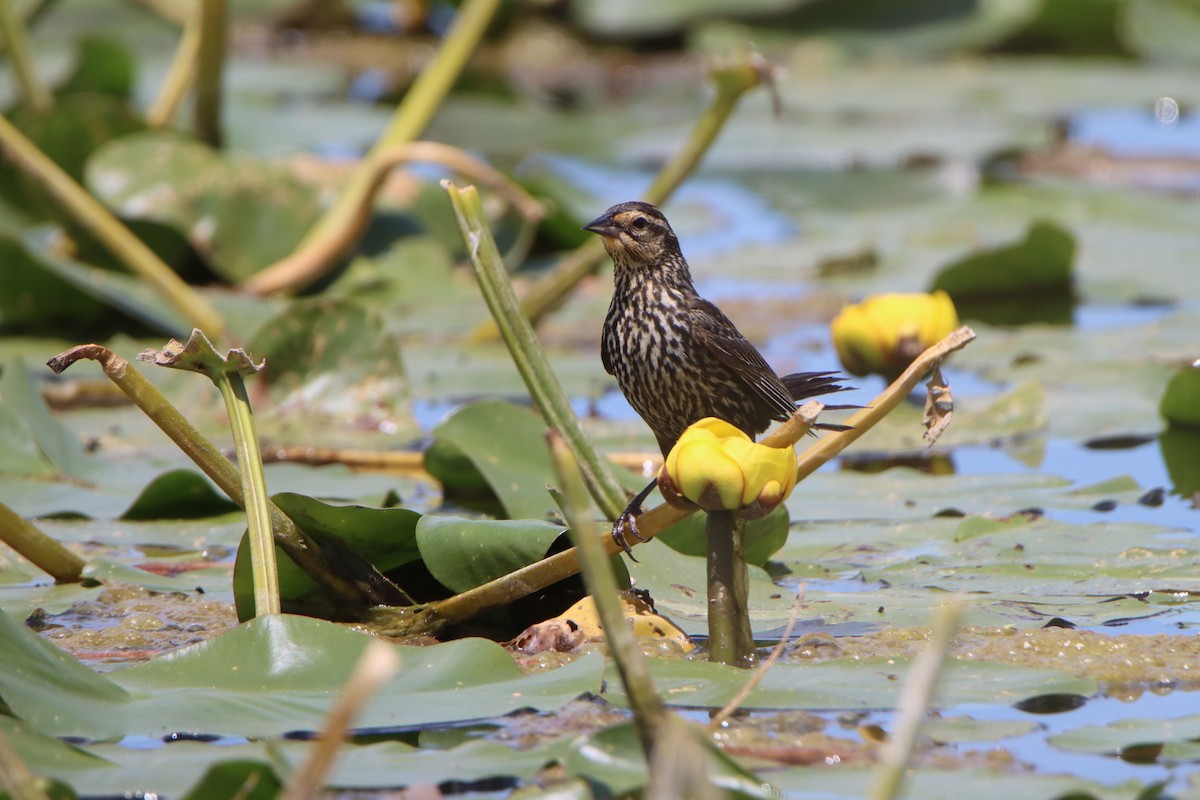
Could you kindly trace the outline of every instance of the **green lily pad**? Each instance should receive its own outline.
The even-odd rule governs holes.
[[[1048,739],[1052,745],[1073,752],[1100,754],[1118,754],[1128,748],[1149,745],[1165,745],[1171,743],[1193,743],[1200,738],[1200,715],[1193,714],[1175,717],[1122,719],[1103,725],[1085,725],[1055,734]]]
[[[291,252],[319,215],[316,193],[284,169],[246,155],[219,153],[201,143],[175,133],[149,132],[124,138],[99,149],[87,163],[87,186],[122,218],[157,221],[178,230],[206,260],[211,269],[230,283],[238,283]]]
[[[739,707],[746,709],[894,709],[911,663],[899,658],[860,661],[836,660],[799,664],[777,662]],[[1089,695],[1095,691],[1095,683],[1060,671],[986,662],[950,661],[944,665],[943,677],[932,707],[942,709],[966,703],[1010,704],[1036,695],[1060,693]],[[693,708],[721,708],[746,685],[747,671],[711,662],[651,659],[647,662],[657,688],[670,706]],[[610,694],[614,702],[625,702],[617,681],[609,681]]]
[[[80,479],[89,471],[82,445],[53,415],[38,391],[23,360],[19,359],[3,365],[0,376],[0,431],[7,429],[14,452],[10,456],[0,456],[0,462],[9,460],[13,467],[23,464],[38,473],[39,462],[58,474]]]
[[[181,469],[164,472],[147,485],[120,518],[127,520],[192,519],[213,516],[237,510],[238,506],[217,490],[208,478],[192,470]]]
[[[957,304],[972,300],[981,300],[1014,295],[1043,297],[1049,294],[1064,294],[1070,289],[1076,243],[1071,233],[1056,223],[1043,220],[1032,223],[1023,241],[970,255],[943,268],[932,283],[930,291],[943,290],[950,294]]]
[[[131,97],[136,75],[136,61],[129,48],[120,40],[104,36],[86,35],[78,40],[76,60],[73,70],[55,89],[55,93],[61,97],[66,95],[93,92],[124,99]]]
[[[331,505],[303,495],[284,493],[274,495],[272,499],[296,525],[326,550],[325,556],[336,568],[338,551],[343,547],[362,557],[382,573],[420,558],[416,540],[416,527],[421,514],[402,508],[371,508],[360,506]],[[276,547],[280,593],[285,608],[314,612],[323,609],[325,602],[323,589],[288,557],[282,549]],[[240,620],[250,619],[254,614],[253,588],[248,537],[243,537],[238,549],[233,578],[234,594]]]
[[[1200,5],[1192,0],[1126,0],[1121,6],[1121,16],[1119,30],[1122,42],[1145,59],[1156,61],[1168,60],[1194,64],[1200,60]]]
[[[105,94],[90,92],[68,95],[57,99],[53,108],[45,114],[37,114],[23,106],[12,111],[8,119],[46,155],[77,181],[82,181],[86,164],[90,156],[105,143],[143,129],[145,125],[125,100]],[[47,219],[66,222],[70,219],[39,182],[6,161],[0,164],[0,196],[31,219],[39,220]]]
[[[534,411],[501,400],[483,400],[461,406],[433,429],[435,440],[449,444],[465,457],[485,479],[500,500],[507,514],[514,519],[544,519],[558,510],[546,487],[557,483],[545,438],[546,424]],[[474,484],[474,478],[461,471],[453,473],[439,469],[439,478],[462,474]]]
[[[1172,377],[1162,397],[1160,408],[1161,415],[1170,425],[1193,429],[1200,429],[1200,367],[1193,366],[1181,370]]]
[[[774,553],[786,542],[788,535],[789,518],[786,507],[781,505],[765,517],[747,522],[745,528],[745,556],[747,563],[759,567],[764,566]],[[702,513],[691,516],[657,535],[656,539],[687,555],[705,557],[707,550],[705,533],[706,515]]]
[[[407,381],[398,343],[379,316],[350,301],[317,298],[296,302],[261,328],[246,348],[255,358],[266,358],[266,367],[259,379],[264,386],[252,388],[264,436],[277,440],[346,446],[346,437],[354,431],[371,431],[376,448],[382,443],[380,433],[387,433],[394,441],[415,432],[408,401]],[[271,402],[263,415],[264,398]],[[317,433],[322,427],[327,429],[323,437]]]
[[[416,523],[416,539],[424,564],[438,581],[455,593],[463,592],[537,561],[546,556],[550,546],[566,529],[560,525],[533,520],[485,520],[426,515]]]
[[[0,693],[15,715],[43,733],[100,739],[139,736],[160,737],[175,730],[254,737],[278,736],[289,730],[317,730],[338,688],[348,677],[369,638],[334,624],[308,618],[279,615],[256,619],[214,639],[108,676],[100,676],[1,613],[0,642],[6,654],[6,668],[0,676]],[[603,659],[599,655],[582,658],[560,669],[526,676],[503,648],[482,639],[469,639],[428,647],[395,647],[401,658],[400,674],[377,694],[357,722],[364,728],[432,725],[499,716],[520,708],[552,710],[583,693],[599,689]]]
[[[182,335],[192,327],[177,310],[164,303],[161,295],[145,282],[126,273],[105,269],[65,257],[55,251],[56,233],[52,230],[35,229],[25,233],[19,240],[11,240],[0,233],[0,255],[8,255],[18,262],[14,268],[0,273],[0,286],[6,299],[0,300],[0,322],[13,324],[19,329],[53,332],[62,336],[79,329],[95,332],[97,328],[105,330],[114,324],[111,311],[170,335]]]

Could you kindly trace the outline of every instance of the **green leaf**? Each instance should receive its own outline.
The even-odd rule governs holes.
[[[638,546],[634,552],[639,562],[628,566],[637,587],[649,591],[659,612],[668,617],[689,635],[707,633],[707,567],[705,558],[681,553],[656,539]],[[750,566],[749,571],[749,604],[751,623],[757,633],[784,625],[789,619],[795,593],[779,588],[761,568]]]
[[[1160,402],[1160,414],[1170,425],[1193,429],[1200,429],[1200,367],[1193,366],[1178,370],[1170,380]]]
[[[284,786],[271,766],[265,763],[246,760],[237,761],[224,761],[211,767],[196,785],[184,796],[184,800],[213,800],[217,798],[238,798],[242,800],[271,800],[278,797]]]
[[[177,469],[160,474],[144,487],[132,504],[120,517],[125,520],[194,519],[213,516],[237,510],[238,506],[217,490],[209,479],[191,469]]]
[[[121,726],[115,722],[132,699],[127,692],[107,678],[96,673],[4,613],[0,610],[0,648],[5,654],[5,669],[0,671],[0,696],[15,715],[43,733],[58,736],[79,736],[96,739],[122,735]]]
[[[0,672],[0,693],[14,714],[46,734],[100,739],[139,736],[159,737],[174,731],[235,735],[253,738],[277,736],[292,730],[317,730],[339,688],[349,676],[369,638],[339,625],[304,617],[273,615],[249,622],[210,640],[105,677],[96,674],[5,615],[0,614],[0,650],[6,653],[6,669]],[[526,676],[502,647],[482,639],[467,639],[426,647],[395,646],[401,658],[401,673],[378,693],[356,723],[362,727],[426,726],[501,716],[521,707],[552,711],[581,694],[600,690],[602,656],[585,656],[564,667]]]
[[[59,739],[37,731],[29,723],[0,714],[0,731],[27,767],[36,774],[60,773],[81,770],[97,769],[109,764],[106,760]]]
[[[453,592],[460,593],[502,576],[545,557],[550,546],[566,530],[563,526],[535,520],[495,520],[425,515],[416,525],[416,539],[425,565],[437,580]]]
[[[320,298],[297,301],[258,330],[246,349],[267,361],[260,378],[276,413],[259,418],[262,434],[276,440],[298,440],[308,445],[347,446],[347,436],[354,431],[368,431],[376,447],[380,444],[379,431],[387,431],[394,440],[415,430],[410,410],[407,380],[399,344],[378,314],[348,300],[328,300]]]
[[[76,61],[72,72],[54,91],[59,96],[89,92],[94,92],[127,100],[131,96],[136,76],[136,63],[133,55],[125,44],[117,39],[94,35],[85,35],[77,41]]]
[[[545,438],[546,424],[538,415],[529,409],[499,400],[481,400],[461,406],[433,429],[435,439],[447,442],[467,457],[496,493],[509,517],[515,519],[543,519],[556,512],[556,507],[546,487],[557,483]]]
[[[1053,222],[1043,220],[1032,223],[1023,241],[975,253],[944,267],[933,281],[930,291],[945,290],[958,303],[978,299],[991,299],[1007,296],[1062,294],[1070,290],[1075,249],[1075,239],[1067,230]]]
[[[1058,733],[1049,738],[1049,743],[1068,751],[1108,755],[1118,754],[1125,749],[1141,745],[1163,745],[1171,743],[1185,743],[1200,739],[1200,715],[1193,714],[1168,718],[1144,718],[1118,719],[1104,725],[1085,725]]]
[[[291,493],[275,494],[272,499],[296,525],[326,549],[326,556],[336,564],[336,554],[341,547],[351,550],[364,558],[380,571],[385,572],[419,559],[416,531],[420,513],[402,508],[374,508],[352,505],[332,505],[313,498]],[[322,608],[325,602],[324,591],[277,546],[280,594],[286,608],[314,610]],[[233,577],[235,599],[241,620],[253,616],[253,591],[248,540],[244,536],[238,548]]]
[[[87,186],[117,214],[127,219],[149,220],[168,225],[185,237],[216,273],[231,283],[238,283],[291,252],[319,215],[317,193],[301,183],[289,170],[240,153],[220,153],[193,139],[174,133],[153,131],[123,138],[97,150],[87,164]]]
[[[23,106],[11,112],[10,121],[28,137],[31,141],[75,180],[82,182],[85,165],[93,152],[109,141],[143,129],[145,124],[125,101],[108,95],[92,93],[66,95],[57,99],[53,108],[45,114],[36,114]],[[22,172],[6,160],[0,163],[0,196],[32,219],[69,222],[69,217],[38,181]]]
[[[1120,32],[1122,40],[1130,49],[1150,61],[1175,61],[1194,64],[1200,61],[1200,4],[1194,0],[1127,0],[1121,6]]]
[[[748,564],[761,567],[765,565],[773,554],[781,548],[788,538],[789,518],[786,506],[780,505],[765,517],[747,522],[745,529],[745,557]],[[686,555],[704,557],[707,552],[705,536],[705,514],[699,513],[682,520],[656,536],[657,540]]]
[[[776,663],[739,707],[746,709],[894,709],[911,663],[907,658],[866,660],[833,660],[810,663]],[[1057,670],[1032,668],[992,662],[951,660],[946,665],[933,708],[944,709],[967,703],[1011,704],[1035,695],[1061,693],[1089,695],[1095,691],[1095,683]],[[746,683],[746,671],[722,664],[676,659],[648,659],[648,665],[657,686],[669,705],[690,708],[720,708],[741,691]],[[610,694],[615,702],[625,702],[614,673],[609,679]]]
[[[0,419],[8,416],[9,422],[0,424],[15,434],[18,428],[23,428],[29,438],[23,445],[18,442],[18,451],[30,456],[33,450],[59,474],[79,479],[89,472],[86,457],[78,440],[51,412],[31,378],[29,369],[20,358],[0,368]]]

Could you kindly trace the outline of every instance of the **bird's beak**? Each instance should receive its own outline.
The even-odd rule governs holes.
[[[620,229],[609,214],[604,214],[583,227],[583,230],[593,232],[603,237],[614,238],[619,234]]]

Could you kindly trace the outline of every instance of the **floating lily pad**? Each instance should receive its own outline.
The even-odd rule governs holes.
[[[1,613],[0,637],[9,665],[0,675],[0,693],[15,715],[44,733],[100,739],[133,736],[160,737],[173,731],[273,737],[291,730],[316,731],[338,688],[346,681],[369,638],[337,625],[303,617],[277,615],[257,619],[209,641],[106,677],[97,674]],[[550,711],[583,693],[600,688],[601,656],[584,657],[561,669],[525,676],[506,651],[489,641],[471,639],[428,647],[396,647],[401,659],[401,673],[378,693],[357,722],[362,727],[420,726],[496,716],[527,706]]]
[[[376,447],[385,442],[384,433],[396,441],[415,432],[408,402],[407,382],[399,344],[379,316],[350,301],[317,299],[296,302],[278,316],[263,325],[246,348],[256,358],[266,358],[267,365],[259,380],[263,386],[252,386],[264,436],[311,445],[328,444],[346,446],[346,437],[352,430],[372,431]],[[263,395],[271,401],[268,414],[263,414]],[[324,437],[317,434],[318,423],[328,429]]]
[[[943,268],[934,280],[930,291],[943,290],[950,294],[960,309],[968,302],[984,303],[1004,297],[1025,296],[1041,298],[1054,294],[1063,295],[1070,290],[1076,242],[1071,233],[1058,224],[1044,220],[1033,223],[1022,241],[971,255]]]
[[[545,557],[551,545],[566,529],[560,525],[532,520],[481,520],[442,516],[423,516],[416,526],[416,539],[424,563],[436,579],[453,592],[462,592],[509,573]]]
[[[42,151],[76,181],[82,181],[85,165],[92,154],[106,142],[144,129],[145,125],[126,101],[106,94],[90,92],[68,95],[57,99],[53,108],[45,114],[37,114],[23,106],[11,112],[10,121]],[[7,162],[0,163],[0,196],[31,219],[65,221],[70,219],[37,180]]]
[[[1200,429],[1200,367],[1193,366],[1179,371],[1171,379],[1163,395],[1160,405],[1160,412],[1170,425],[1193,429]]]
[[[115,141],[97,151],[87,163],[87,186],[118,214],[126,218],[150,220],[169,225],[183,235],[206,260],[213,271],[231,283],[239,282],[290,253],[320,213],[315,191],[298,180],[288,170],[245,155],[219,153],[201,143],[175,133],[149,132]]]
[[[370,508],[359,506],[334,506],[300,494],[275,494],[272,499],[296,525],[325,549],[325,557],[336,570],[339,548],[347,548],[383,572],[402,566],[420,558],[416,540],[416,526],[421,514],[402,508]],[[325,609],[324,591],[277,546],[280,595],[286,608],[319,612]],[[248,537],[243,537],[238,549],[233,578],[234,592],[240,620],[253,618],[253,588]]]
[[[545,438],[546,424],[534,411],[499,400],[485,400],[461,406],[434,429],[435,439],[450,445],[470,461],[496,493],[509,516],[515,519],[543,519],[558,510],[547,488],[557,482]],[[477,486],[477,480],[463,471],[451,472],[434,466],[440,479],[460,477]]]

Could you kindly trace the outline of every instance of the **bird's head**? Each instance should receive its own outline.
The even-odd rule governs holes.
[[[614,205],[598,218],[584,226],[584,230],[593,232],[601,236],[606,249],[616,264],[629,263],[636,265],[648,265],[659,264],[668,259],[673,260],[679,253],[678,241],[664,215],[653,205],[637,200]]]

